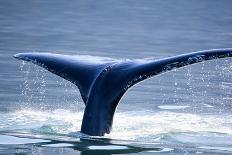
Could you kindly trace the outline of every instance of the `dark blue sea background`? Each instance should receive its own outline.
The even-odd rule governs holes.
[[[84,155],[101,154],[105,155],[118,154],[232,154],[232,59],[228,58],[201,63],[172,71],[152,78],[140,83],[133,87],[124,95],[117,108],[114,120],[113,129],[111,133],[103,138],[81,138],[80,128],[84,109],[84,105],[78,90],[76,86],[49,72],[35,65],[14,59],[12,55],[22,52],[46,52],[63,54],[108,57],[118,59],[162,58],[201,50],[221,48],[232,48],[232,0],[188,0],[165,1],[161,0],[72,0],[67,1],[57,0],[0,0],[0,154],[80,154]]]

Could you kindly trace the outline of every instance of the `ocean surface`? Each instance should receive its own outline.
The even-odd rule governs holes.
[[[20,52],[46,52],[75,55],[98,56],[120,59],[159,58],[207,49],[232,48],[232,0],[196,0],[192,1],[180,0],[175,1],[151,0],[102,0],[98,1],[86,0],[71,0],[67,1],[57,0],[0,0],[0,150],[0,154],[40,155],[61,154],[103,155],[120,154],[174,154],[232,154],[232,58],[210,61],[175,70],[149,79],[134,86],[124,95],[116,110],[112,132],[104,137],[89,137],[79,132],[83,115],[84,105],[76,86],[35,65],[14,59],[13,55]]]

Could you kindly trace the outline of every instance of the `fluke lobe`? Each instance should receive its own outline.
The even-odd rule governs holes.
[[[13,56],[17,59],[31,62],[38,65],[59,76],[77,85],[80,91],[83,100],[86,105],[81,128],[81,132],[93,136],[104,136],[105,133],[110,133],[113,121],[113,117],[117,106],[121,98],[127,90],[129,88],[139,82],[154,76],[171,70],[175,68],[178,68],[208,60],[221,58],[232,57],[232,49],[218,49],[201,51],[155,60],[140,59],[134,60],[118,60],[107,58],[77,55],[77,56],[66,55],[47,53],[20,53]]]

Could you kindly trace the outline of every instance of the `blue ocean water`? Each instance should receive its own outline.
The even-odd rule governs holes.
[[[232,47],[232,2],[228,0],[217,1],[207,0],[186,1],[182,0],[177,1],[147,0],[142,1],[120,0],[114,1],[110,0],[106,1],[54,1],[34,0],[14,1],[0,0],[0,128],[0,154],[34,154],[86,154],[126,154],[133,153],[152,154],[156,153],[171,154],[232,154],[232,146],[232,60],[228,58],[194,65],[163,74],[138,84],[130,89],[123,97],[116,111],[112,132],[103,138],[94,138],[90,139],[79,133],[84,109],[84,105],[76,86],[60,78],[37,66],[13,59],[13,55],[20,52],[46,52],[78,55],[106,57],[120,59],[159,58],[207,49]]]

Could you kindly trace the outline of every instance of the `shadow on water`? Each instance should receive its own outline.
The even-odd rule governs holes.
[[[58,155],[62,154],[77,155],[101,155],[124,154],[134,154],[138,153],[143,155],[148,154],[173,154],[202,154],[206,155],[219,154],[231,154],[229,147],[222,147],[200,146],[200,147],[182,144],[178,144],[174,145],[162,143],[145,143],[133,141],[117,140],[110,139],[104,138],[95,138],[85,137],[83,138],[63,136],[55,136],[55,139],[48,136],[48,139],[43,137],[47,135],[26,135],[19,133],[4,132],[0,132],[0,155],[4,154],[5,155],[11,154],[22,155],[29,155],[33,154],[49,155],[53,154]]]
[[[120,144],[113,144],[110,139],[96,140],[98,139],[92,140],[84,139],[80,139],[80,142],[78,143],[73,143],[72,142],[73,146],[69,148],[72,148],[81,152],[82,155],[98,155],[96,154],[102,155],[121,154],[139,153],[139,152],[155,150],[153,151],[160,151],[163,149],[161,148],[148,148],[137,146],[126,145]]]
[[[135,142],[125,141],[114,140],[105,138],[77,138],[74,140],[69,141],[65,140],[52,140],[48,139],[30,138],[25,138],[24,136],[20,136],[12,135],[8,133],[4,133],[0,135],[1,142],[0,143],[0,154],[13,154],[24,155],[33,154],[34,151],[39,152],[42,154],[69,154],[93,155],[100,155],[123,154],[127,154],[143,152],[151,151],[154,152],[162,152],[163,148],[155,147],[151,145],[147,146],[140,144],[135,144]]]

